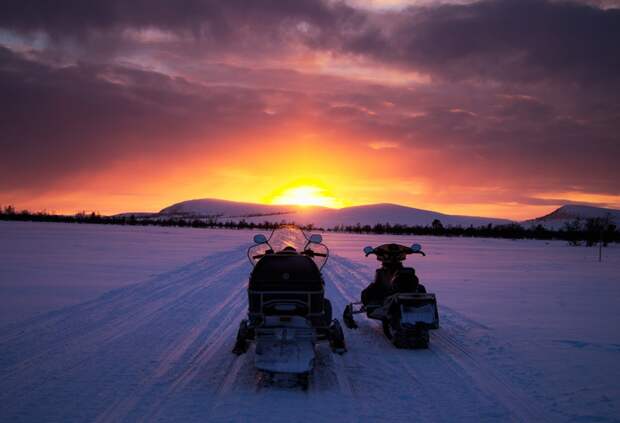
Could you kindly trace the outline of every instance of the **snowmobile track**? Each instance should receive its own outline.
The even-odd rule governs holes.
[[[245,246],[231,250],[219,252],[131,286],[111,291],[94,300],[44,315],[15,326],[4,332],[0,346],[0,402],[7,405],[6,415],[13,421],[36,421],[37,412],[49,411],[53,402],[65,404],[83,403],[89,406],[45,414],[48,421],[210,421],[215,422],[267,420],[291,422],[291,410],[297,410],[299,421],[313,421],[317,415],[328,421],[374,421],[390,416],[390,421],[476,421],[487,420],[546,421],[550,420],[531,398],[499,371],[486,364],[471,342],[472,331],[494,338],[490,329],[439,304],[442,328],[431,333],[430,350],[397,350],[382,334],[380,325],[358,314],[359,330],[344,329],[348,352],[341,356],[333,354],[326,343],[317,346],[317,363],[307,391],[283,386],[264,386],[255,368],[253,346],[245,355],[235,356],[231,352],[237,328],[247,309],[246,284],[250,267],[245,258]],[[339,319],[346,304],[357,299],[372,275],[370,269],[333,254],[324,270],[327,296],[333,303],[334,317]],[[19,399],[27,396],[32,399],[27,405]]]
[[[444,331],[439,331],[433,339],[441,348],[449,354],[449,357],[442,357],[442,359],[448,358],[458,364],[459,369],[465,372],[480,386],[484,386],[487,392],[492,392],[497,400],[510,411],[511,416],[520,421],[528,422],[531,421],[548,421],[551,419],[537,406],[536,402],[529,398],[517,388],[513,386],[503,377],[488,367],[484,362],[477,358],[461,343],[456,339]]]
[[[361,315],[357,315],[361,327],[356,330],[347,330],[346,334],[353,356],[358,348],[356,338],[374,336],[388,348],[393,350],[388,353],[398,357],[398,365],[408,377],[408,381],[414,383],[416,395],[422,395],[430,406],[423,412],[418,408],[418,413],[432,420],[451,421],[455,418],[448,410],[453,410],[467,395],[475,402],[490,408],[488,401],[499,403],[505,410],[505,417],[514,421],[550,421],[549,417],[537,406],[535,402],[518,388],[510,384],[507,379],[492,369],[474,355],[465,345],[448,333],[460,329],[453,319],[462,319],[456,312],[440,305],[440,313],[449,313],[452,319],[442,319],[442,328],[431,333],[431,349],[414,351],[398,350],[385,338],[378,324]],[[326,271],[326,279],[333,284],[336,294],[347,302],[357,301],[359,297],[359,290],[356,297],[350,294],[353,286],[361,290],[371,277],[362,273],[346,259],[336,256],[332,258],[332,267]],[[470,392],[462,392],[457,395],[448,395],[440,388],[453,384],[455,380],[462,380],[463,385],[471,384]],[[463,318],[466,323],[488,331],[487,327],[471,320]],[[422,354],[427,365],[418,365],[416,358]],[[427,358],[428,354],[432,356],[436,367],[430,367]],[[476,410],[471,410],[473,420]]]

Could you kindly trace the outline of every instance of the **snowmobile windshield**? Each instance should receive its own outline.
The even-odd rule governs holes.
[[[248,251],[248,255],[253,265],[264,256],[270,254],[297,254],[304,255],[312,259],[321,270],[327,260],[329,253],[328,248],[323,244],[319,242],[314,242],[298,226],[286,225],[274,229],[266,242],[254,245]]]

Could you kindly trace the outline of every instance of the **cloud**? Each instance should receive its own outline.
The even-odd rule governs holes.
[[[82,174],[101,172],[130,157],[149,157],[163,167],[189,152],[243,149],[247,140],[264,140],[276,136],[298,141],[307,133],[344,145],[352,157],[382,149],[394,162],[380,164],[393,178],[421,178],[447,202],[460,191],[488,201],[518,198],[525,202],[539,192],[588,192],[619,195],[620,109],[616,94],[620,88],[620,11],[608,2],[521,0],[433,2],[423,1],[395,8],[365,7],[356,2],[270,0],[265,2],[192,0],[83,1],[63,0],[48,4],[32,0],[7,0],[0,15],[0,59],[0,149],[0,191],[40,189]],[[503,191],[479,189],[486,186],[500,186]],[[358,78],[360,72],[377,78]]]
[[[391,149],[395,149],[399,147],[399,144],[397,143],[386,141],[376,141],[368,144],[369,147],[374,150]]]
[[[18,34],[45,34],[43,44],[63,50],[65,54],[129,56],[137,49],[147,48],[177,54],[211,58],[234,57],[253,57],[260,61],[319,52],[351,57],[357,55],[375,62],[451,80],[497,81],[515,83],[562,80],[589,84],[620,80],[620,56],[615,53],[620,40],[620,10],[580,2],[541,0],[486,0],[475,2],[440,3],[418,2],[402,10],[378,10],[358,8],[343,2],[314,0],[256,2],[237,0],[223,2],[207,0],[186,0],[181,3],[171,0],[138,1],[102,0],[83,2],[68,0],[42,4],[34,0],[10,0],[4,4],[0,27]]]
[[[393,17],[394,23],[383,30],[377,25],[368,27],[363,34],[354,36],[347,40],[342,48],[383,61],[431,73],[436,77],[457,80],[469,79],[482,81],[523,82],[558,79],[588,83],[620,79],[620,56],[615,53],[620,40],[620,10],[599,8],[574,2],[533,0],[485,0],[463,5],[447,4],[436,7],[411,7]]]
[[[3,12],[0,16],[0,27],[24,37],[38,36],[47,49],[56,49],[65,54],[91,58],[114,57],[143,53],[145,49],[189,57],[259,57],[267,55],[271,58],[284,56],[304,44],[311,47],[324,46],[328,49],[339,37],[340,32],[361,25],[366,15],[341,2],[309,0],[272,0],[260,2],[237,0],[220,1],[214,0],[141,0],[128,2],[121,0],[94,0],[86,3],[72,0],[61,0],[52,4],[42,3],[35,0],[9,0],[3,6]]]
[[[265,103],[258,92],[240,88],[207,88],[158,73],[105,65],[93,65],[81,64],[56,68],[30,60],[6,49],[0,49],[0,92],[4,93],[0,100],[3,113],[0,123],[2,162],[0,169],[0,189],[16,188],[36,184],[48,184],[54,180],[83,171],[94,171],[126,156],[147,156],[169,152],[178,153],[197,145],[203,146],[214,145],[239,132],[240,128],[259,131],[269,125],[269,117],[264,113]]]

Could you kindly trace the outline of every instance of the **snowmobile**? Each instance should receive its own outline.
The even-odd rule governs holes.
[[[361,292],[361,301],[349,304],[345,308],[343,315],[343,321],[347,327],[354,329],[358,327],[353,314],[366,313],[369,318],[382,321],[383,333],[398,348],[428,348],[429,342],[429,330],[439,328],[439,318],[435,294],[427,293],[425,287],[421,284],[412,267],[403,267],[403,261],[411,254],[425,255],[419,244],[414,244],[410,247],[397,244],[385,244],[375,248],[368,246],[364,248],[365,255],[375,254],[382,266],[376,270],[374,282]]]
[[[254,236],[254,245],[248,249],[248,257],[253,266],[248,285],[248,316],[240,324],[233,352],[239,355],[246,352],[251,342],[255,342],[255,367],[271,377],[280,374],[296,375],[303,386],[307,388],[309,376],[314,368],[316,342],[327,341],[334,353],[343,354],[346,350],[343,331],[337,319],[333,319],[331,303],[325,296],[324,285],[321,270],[329,257],[329,250],[322,242],[322,236],[316,233],[308,238],[300,228],[288,225],[276,228],[268,239],[262,234]]]

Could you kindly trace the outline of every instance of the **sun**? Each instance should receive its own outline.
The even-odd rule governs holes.
[[[319,206],[333,208],[341,207],[341,202],[327,193],[325,189],[314,186],[306,185],[287,188],[274,195],[271,201],[272,204],[305,206]]]

